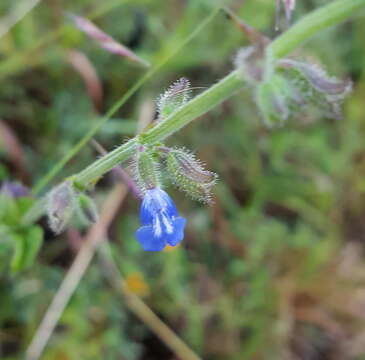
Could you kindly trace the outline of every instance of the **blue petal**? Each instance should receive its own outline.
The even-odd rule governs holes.
[[[184,229],[186,222],[186,220],[182,217],[177,217],[172,219],[173,232],[170,234],[166,234],[166,240],[168,244],[172,246],[175,246],[184,239]]]
[[[180,217],[172,218],[167,218],[165,214],[155,217],[153,225],[147,225],[143,226],[137,230],[136,235],[137,239],[140,243],[145,251],[159,251],[163,250],[167,243],[172,246],[176,246],[176,245],[183,240],[184,234],[184,229],[186,221],[184,218]]]
[[[143,199],[140,211],[140,220],[143,225],[152,225],[155,217],[157,215],[163,211],[170,217],[178,216],[178,212],[174,203],[167,193],[160,188],[156,187],[156,188],[148,190],[147,191]]]
[[[139,228],[136,232],[136,235],[137,239],[140,243],[145,251],[161,251],[165,248],[166,244],[165,240],[161,237],[156,237],[154,231],[153,226],[151,225],[146,225],[148,226],[143,226]]]

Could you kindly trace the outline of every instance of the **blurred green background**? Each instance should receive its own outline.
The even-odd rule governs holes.
[[[133,234],[139,225],[139,201],[129,194],[120,207],[108,231],[112,255],[131,292],[137,295],[203,359],[326,360],[365,359],[365,268],[364,255],[365,233],[365,83],[364,14],[359,14],[348,22],[319,34],[299,50],[301,57],[323,63],[330,74],[354,80],[354,89],[344,105],[344,119],[340,121],[306,118],[271,131],[264,126],[248,87],[169,139],[167,144],[184,146],[194,151],[221,178],[214,191],[215,202],[211,207],[196,203],[171,187],[167,189],[187,221],[186,236],[180,247],[159,253],[143,253]],[[78,30],[64,14],[69,12],[91,19],[103,30],[153,64],[169,54],[189,36],[218,3],[211,0],[72,0],[43,0],[0,38],[0,181],[16,180],[33,187],[145,72],[141,66],[104,50]],[[131,312],[120,292],[110,286],[101,263],[96,257],[79,283],[41,358],[49,360],[84,359],[163,360],[177,358],[146,324]],[[9,259],[14,251],[14,238],[1,231],[7,224],[0,224],[0,359],[21,359],[62,280],[73,261],[78,249],[72,229],[56,237],[49,231],[46,219],[38,223],[44,232],[44,241],[39,254],[31,265],[18,271],[12,271]],[[248,44],[247,39],[227,16],[222,12],[144,85],[98,132],[94,138],[109,151],[136,133],[138,121],[154,116],[154,103],[159,94],[178,78],[187,76],[194,87],[208,87],[231,71],[234,55],[239,48]],[[233,0],[225,2],[241,18],[270,37],[275,37],[275,0]],[[42,192],[94,161],[100,155],[88,143]],[[4,29],[26,1],[0,0],[0,30]],[[103,203],[115,180],[108,174],[96,187],[93,196],[99,205]],[[330,0],[298,0],[293,21]],[[84,76],[71,59],[73,54],[85,55],[98,77]],[[88,231],[78,223],[74,225],[83,235]]]

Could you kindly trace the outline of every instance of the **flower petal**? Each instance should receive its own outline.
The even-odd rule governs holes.
[[[172,200],[167,193],[158,187],[153,189],[147,190],[142,202],[140,213],[140,220],[143,225],[151,225],[155,217],[164,210],[170,217],[178,216],[178,212],[175,205]]]
[[[172,219],[173,232],[169,234],[166,234],[166,241],[170,246],[175,246],[184,239],[184,229],[186,222],[186,220],[182,217],[177,217]]]
[[[137,239],[142,246],[145,251],[161,251],[165,248],[166,244],[165,240],[162,236],[156,237],[155,234],[154,229],[152,225],[146,225],[148,226],[143,226],[139,228],[136,232],[136,235]]]

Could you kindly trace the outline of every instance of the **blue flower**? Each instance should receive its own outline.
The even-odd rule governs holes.
[[[143,199],[140,211],[140,220],[143,226],[140,227],[136,232],[137,239],[140,243],[145,251],[160,251],[164,249],[167,244],[174,246],[178,244],[184,237],[184,229],[186,221],[183,217],[179,216],[178,212],[174,203],[167,193],[160,188],[156,187],[147,191]]]

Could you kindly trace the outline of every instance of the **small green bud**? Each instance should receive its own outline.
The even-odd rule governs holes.
[[[185,78],[181,78],[174,83],[159,97],[157,105],[158,105],[159,121],[160,121],[166,118],[180,107],[186,103],[187,103],[190,98],[190,81]]]
[[[80,193],[77,198],[78,212],[82,220],[87,224],[94,223],[98,220],[98,213],[96,205],[93,199],[85,194],[84,193]]]
[[[141,145],[136,154],[133,160],[132,167],[132,173],[133,177],[137,184],[142,194],[148,190],[156,187],[160,185],[160,181],[159,164],[155,160],[152,151],[148,149]]]
[[[193,154],[183,149],[168,149],[166,159],[167,170],[172,181],[175,185],[193,198],[197,200],[209,203],[211,202],[211,194],[210,196],[211,189],[217,180],[217,176],[215,173],[205,170],[201,162],[195,158]]]
[[[50,191],[47,200],[47,212],[49,223],[50,228],[57,234],[61,233],[69,222],[70,221],[75,208],[75,199],[76,195],[71,182],[69,181],[65,181]]]

